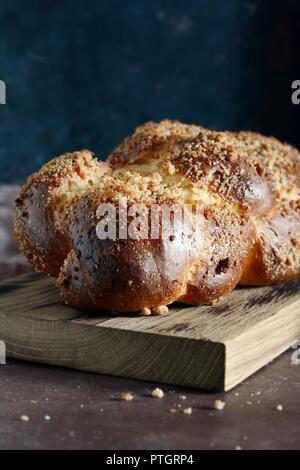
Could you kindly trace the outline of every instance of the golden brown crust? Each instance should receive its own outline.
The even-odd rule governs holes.
[[[236,286],[239,282],[246,263],[249,250],[253,243],[255,232],[253,224],[248,217],[238,215],[230,212],[224,208],[213,206],[209,208],[205,209],[205,221],[207,225],[207,236],[210,242],[206,244],[205,260],[199,252],[197,261],[192,267],[189,272],[186,292],[179,300],[185,303],[194,305],[203,304],[209,304],[222,297]]]
[[[150,308],[171,303],[176,300],[184,289],[189,268],[195,261],[203,241],[189,224],[181,224],[181,220],[175,219],[174,223],[164,227],[164,234],[161,229],[158,239],[143,239],[139,236],[135,239],[110,239],[100,240],[97,235],[96,226],[100,219],[97,215],[97,209],[103,198],[96,192],[92,192],[74,202],[72,215],[65,221],[65,229],[72,241],[73,249],[60,274],[58,285],[61,289],[65,300],[73,305],[83,307],[81,300],[90,302],[84,307],[90,310],[108,309],[123,312],[135,312],[146,308]],[[151,226],[149,221],[149,231]]]
[[[202,127],[165,120],[159,123],[148,123],[138,128],[132,136],[125,139],[110,155],[107,163],[98,163],[88,151],[68,154],[50,162],[28,180],[17,203],[16,238],[23,251],[37,269],[59,277],[58,284],[65,301],[79,308],[90,310],[112,310],[122,312],[152,309],[178,300],[192,305],[213,302],[234,288],[238,283],[256,285],[273,284],[297,275],[300,271],[300,166],[299,151],[274,139],[247,132],[236,133],[211,131]],[[147,207],[177,204],[204,208],[200,227],[195,225],[194,216],[189,223],[170,225],[167,234],[160,229],[158,239],[145,239],[141,236],[136,239],[99,239],[96,228],[100,219],[97,210],[100,203],[108,203],[117,209],[117,223],[119,198],[125,198],[128,204],[141,203]]]
[[[165,119],[158,123],[152,122],[148,122],[138,127],[135,131],[132,136],[125,138],[112,152],[109,157],[109,160],[113,168],[117,168],[121,165],[126,164],[140,163],[156,157],[156,152],[160,152],[163,148],[168,148],[168,145],[184,139],[196,137],[200,131],[205,131],[205,129],[199,126],[184,124],[174,120],[169,120]]]
[[[264,218],[255,220],[256,232],[256,242],[249,253],[247,263],[239,284],[250,285],[269,285],[276,284],[294,277],[300,273],[300,155],[298,150],[288,144],[284,144],[272,137],[266,137],[250,132],[241,132],[236,134],[237,138],[245,143],[250,151],[261,163],[272,176],[273,185],[276,192],[276,203],[273,209]]]
[[[106,172],[106,166],[96,161],[90,151],[85,150],[80,152],[69,153],[52,160],[43,166],[39,172],[35,173],[28,178],[27,183],[23,186],[19,197],[16,202],[15,238],[21,250],[36,270],[47,273],[53,276],[58,276],[61,267],[68,253],[72,247],[70,240],[65,236],[60,227],[60,218],[64,218],[68,195],[75,191],[80,191],[80,184],[83,180],[87,186],[93,184],[92,178],[85,182],[85,172],[99,174]]]
[[[163,121],[159,124],[149,123],[139,127],[131,137],[125,139],[109,156],[109,160],[115,170],[126,169],[132,171],[136,170],[144,174],[150,174],[154,171],[158,171],[166,183],[205,191],[211,196],[219,196],[219,204],[223,201],[238,206],[234,210],[244,213],[250,212],[259,215],[267,214],[274,205],[275,201],[275,193],[271,176],[254,153],[249,151],[248,145],[243,143],[243,139],[237,139],[234,134],[227,132],[215,132],[196,126],[188,126],[173,122]]]

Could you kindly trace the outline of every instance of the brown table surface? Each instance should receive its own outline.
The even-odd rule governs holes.
[[[149,397],[149,393],[157,384],[81,372],[8,359],[7,365],[0,365],[0,449],[136,449],[235,449],[238,445],[244,449],[300,449],[300,365],[291,365],[292,351],[288,352],[227,394],[214,394],[161,385],[166,394],[162,400]],[[127,402],[119,400],[120,393],[130,390],[135,396],[133,401]],[[214,399],[221,399],[227,403],[223,411],[213,409]],[[182,410],[191,405],[192,415],[185,415]],[[22,422],[19,417],[24,414],[29,417],[29,422]],[[282,412],[275,409],[278,403],[283,405]],[[173,408],[177,409],[176,414],[169,411]],[[46,414],[50,416],[50,420],[45,419]]]
[[[159,386],[167,393],[163,399],[155,399],[148,396],[156,384],[92,374],[16,361],[9,359],[6,365],[0,365],[0,449],[154,449],[234,449],[238,446],[244,449],[300,449],[300,367],[291,363],[292,351],[289,351],[228,394],[214,394],[176,388],[172,386]],[[23,258],[19,255],[12,236],[14,201],[19,191],[19,187],[3,186],[0,190],[0,280],[30,270]],[[136,396],[132,402],[119,401],[120,394],[128,390]],[[226,405],[223,411],[214,410],[213,405],[216,398],[225,401]],[[192,415],[186,415],[181,410],[192,406]],[[27,415],[30,421],[24,422],[20,420],[20,415]],[[282,412],[275,409],[278,403],[283,406]],[[176,413],[169,412],[172,408],[177,409]],[[50,416],[50,420],[45,419],[46,414]]]

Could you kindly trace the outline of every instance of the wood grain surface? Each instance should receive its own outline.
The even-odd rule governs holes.
[[[6,342],[7,356],[15,358],[101,373],[211,390],[229,390],[287,349],[300,337],[300,306],[299,279],[275,287],[253,288],[238,288],[214,306],[189,307],[177,305],[170,309],[170,315],[162,317],[142,317],[134,315],[91,315],[62,304],[53,279],[34,273],[28,273],[0,284],[0,339]]]

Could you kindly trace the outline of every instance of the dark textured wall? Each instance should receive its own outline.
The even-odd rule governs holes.
[[[52,156],[75,149],[90,148],[103,158],[118,141],[132,131],[135,126],[147,120],[157,120],[166,117],[197,123],[217,129],[226,128],[232,129],[249,128],[276,135],[300,146],[300,135],[298,131],[300,108],[291,104],[291,81],[300,79],[299,66],[300,40],[300,2],[287,0],[280,2],[247,0],[150,0],[0,0],[0,78],[7,83],[7,104],[0,107],[0,182],[20,181]]]

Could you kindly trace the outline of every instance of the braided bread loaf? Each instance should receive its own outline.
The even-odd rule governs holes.
[[[166,305],[178,301],[193,305],[212,303],[238,285],[265,285],[278,283],[297,275],[300,270],[300,216],[299,208],[300,168],[300,155],[296,149],[271,138],[248,132],[214,132],[201,127],[165,120],[159,123],[148,123],[138,128],[113,151],[106,162],[100,162],[88,151],[66,154],[51,161],[28,179],[17,202],[15,237],[21,249],[36,269],[56,277],[64,300],[77,308],[123,312],[162,313]],[[196,224],[193,210],[180,221],[175,217],[168,219],[160,218],[156,237],[143,236],[140,231],[136,237],[123,238],[118,236],[99,238],[97,225],[104,215],[99,213],[99,205],[106,204],[116,209],[116,225],[120,229],[122,222],[120,201],[125,199],[128,207],[138,204],[150,209],[154,206],[202,207],[201,225]],[[147,214],[148,229],[153,228]]]

